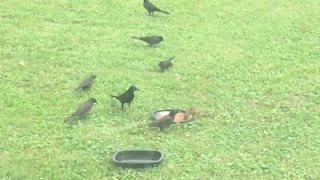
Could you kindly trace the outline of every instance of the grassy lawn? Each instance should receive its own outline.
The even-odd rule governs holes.
[[[1,90],[0,99],[0,179],[210,179],[320,179],[320,173],[320,15],[320,0],[253,0],[235,1],[223,0],[181,1],[152,0],[153,3],[172,14],[155,13],[155,17],[150,17],[142,5],[142,1],[96,0],[67,1],[63,0],[4,1],[0,2],[0,73]],[[165,152],[165,159],[159,167],[147,169],[124,169],[113,165],[110,160],[114,152],[125,149],[157,149]],[[194,105],[202,110],[202,117],[191,123],[173,125],[164,133],[159,133],[159,129],[138,127],[150,122],[150,113],[156,110],[170,108],[188,109]],[[90,97],[95,97],[99,103],[95,105],[91,113],[80,126],[63,126],[63,119],[74,112],[78,105]],[[122,112],[118,101],[109,96],[125,91],[131,85],[135,85],[142,90],[137,92],[133,103]],[[94,73],[98,76],[90,92],[76,94],[71,91],[85,78]],[[129,36],[162,35],[165,41],[151,48]],[[158,61],[174,56],[173,66],[168,72],[159,73]]]

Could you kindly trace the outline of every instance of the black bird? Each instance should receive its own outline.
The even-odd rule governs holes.
[[[173,122],[175,116],[178,112],[174,110],[171,110],[168,115],[166,115],[154,121],[147,126],[152,127],[159,127],[160,129],[160,131],[162,131],[166,128],[170,126]]]
[[[132,85],[133,86],[130,86],[128,90],[127,90],[123,93],[117,96],[111,95],[111,97],[118,99],[120,101],[122,110],[123,110],[124,104],[127,103],[129,104],[129,108],[130,106],[130,105],[134,98],[134,91],[139,90],[136,86]]]
[[[170,14],[171,13],[162,10],[157,7],[148,0],[144,0],[144,1],[143,5],[145,9],[149,12],[149,15],[153,15],[155,11],[161,12],[166,14]]]
[[[91,76],[81,82],[81,83],[78,87],[74,89],[74,91],[85,90],[90,90],[91,86],[92,86],[93,82],[97,76],[95,75],[91,75]]]
[[[172,57],[169,58],[169,59],[162,61],[160,61],[158,65],[160,66],[161,70],[161,72],[164,72],[165,70],[169,70],[169,68],[173,66],[172,62],[171,61],[176,57],[174,56]]]
[[[151,46],[154,44],[157,44],[164,40],[162,36],[153,36],[137,37],[133,36],[130,38],[137,39],[143,41],[147,43]]]
[[[86,101],[86,102],[79,106],[77,110],[69,117],[64,120],[64,123],[70,123],[74,121],[78,117],[83,116],[89,112],[90,112],[93,106],[93,103],[98,103],[95,98],[91,98]]]

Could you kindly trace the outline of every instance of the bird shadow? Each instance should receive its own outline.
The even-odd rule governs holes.
[[[151,15],[147,14],[146,16],[150,18],[156,19],[159,18],[157,19],[166,18],[165,16],[155,14]]]
[[[130,110],[130,107],[129,107],[125,105],[124,104],[124,108],[122,110],[121,105],[117,104],[115,103],[117,102],[115,102],[110,105],[110,106],[112,110],[111,111],[115,113],[128,114],[129,114]]]
[[[133,43],[129,45],[126,46],[129,47],[135,47],[150,48],[159,48],[157,47],[161,45],[159,44],[155,44],[151,45],[146,43],[137,41],[136,43]]]

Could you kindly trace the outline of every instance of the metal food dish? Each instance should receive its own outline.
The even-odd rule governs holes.
[[[185,110],[177,109],[167,109],[165,110],[158,110],[153,112],[152,115],[153,120],[156,120],[164,116],[169,114],[172,110],[178,111],[179,112],[175,115],[174,122],[175,123],[179,122],[180,123],[187,123],[193,121],[191,120],[186,120],[186,112]]]
[[[164,157],[164,155],[161,151],[155,150],[124,150],[122,151],[118,151],[114,154],[112,159],[115,164],[123,167],[127,167],[142,168],[153,167],[159,164],[160,164]]]

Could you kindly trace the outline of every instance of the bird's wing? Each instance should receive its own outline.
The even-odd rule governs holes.
[[[80,116],[85,114],[91,110],[93,105],[93,104],[89,102],[85,102],[85,103],[78,107],[77,111],[73,114],[75,115],[79,115]]]
[[[81,86],[85,86],[90,85],[93,81],[93,79],[91,78],[89,78],[85,80],[79,85]]]
[[[146,42],[147,42],[151,39],[150,38],[149,36],[144,36],[146,37],[141,37],[138,39]]]
[[[133,100],[134,96],[133,92],[132,94],[127,91],[126,92],[120,95],[120,98],[125,102],[131,102]]]
[[[149,2],[145,5],[152,11],[160,11],[160,9],[150,2]]]
[[[89,86],[91,83],[92,85],[93,79],[92,78],[88,78],[88,79],[83,80],[77,88],[75,88],[75,92],[76,91],[82,88],[82,87]]]

